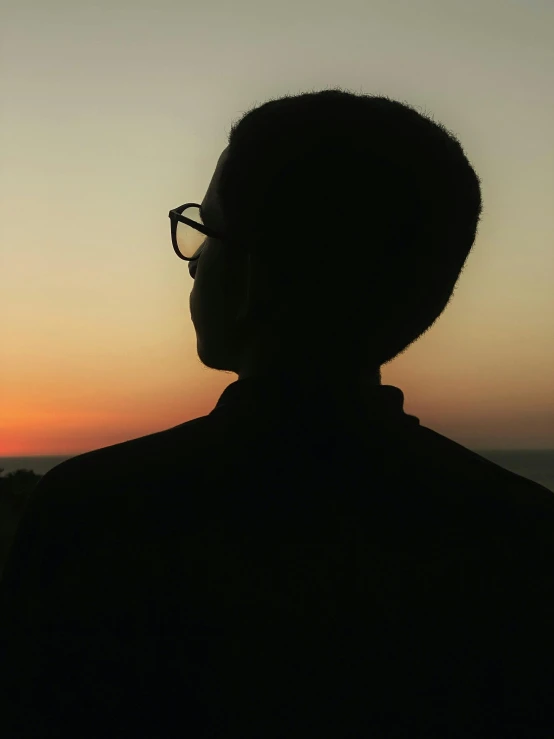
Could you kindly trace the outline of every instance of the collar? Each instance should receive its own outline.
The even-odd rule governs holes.
[[[419,419],[404,412],[404,393],[396,386],[376,384],[369,387],[364,402],[352,403],[348,407],[336,400],[329,388],[305,377],[289,373],[253,377],[235,381],[224,390],[210,415],[231,414],[258,420],[282,418],[290,422],[299,422],[304,425],[307,418],[312,424],[327,426],[343,422],[356,425],[387,427],[401,430],[420,426]]]

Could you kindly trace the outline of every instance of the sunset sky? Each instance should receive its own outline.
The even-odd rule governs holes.
[[[341,2],[243,0],[194,3],[190,0],[102,0],[92,3],[69,0],[4,0],[0,14],[0,272],[3,280],[0,295],[0,455],[77,454],[169,428],[210,411],[235,374],[217,372],[200,365],[187,303],[193,280],[171,247],[168,210],[188,201],[201,202],[231,124],[251,106],[282,95],[337,86],[353,91],[386,95],[410,103],[454,131],[482,180],[484,211],[478,237],[450,306],[428,334],[382,370],[382,381],[404,390],[406,411],[419,417],[421,423],[471,448],[554,448],[554,14],[552,0],[345,0]],[[337,197],[348,197],[348,184],[335,183]]]

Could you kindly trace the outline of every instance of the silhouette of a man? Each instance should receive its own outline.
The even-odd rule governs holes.
[[[403,410],[403,392],[380,382],[380,368],[426,332],[446,307],[473,243],[481,211],[480,183],[454,136],[410,107],[387,99],[329,90],[271,101],[249,112],[233,129],[202,203],[170,211],[173,247],[187,261],[194,284],[189,301],[199,358],[208,367],[238,374],[209,414],[168,430],[75,457],[51,470],[40,482],[23,519],[5,571],[0,600],[3,735],[11,737],[497,737],[552,737],[554,730],[554,502],[550,491],[498,466],[424,426]]]

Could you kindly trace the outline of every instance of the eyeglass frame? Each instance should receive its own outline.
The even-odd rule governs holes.
[[[179,221],[194,228],[208,237],[220,239],[224,238],[222,234],[206,226],[184,216],[182,214],[187,208],[194,207],[198,208],[202,218],[202,208],[200,204],[196,203],[187,203],[169,211],[169,216],[171,223],[171,235],[173,248],[177,256],[181,259],[187,261],[191,261],[196,259],[200,256],[201,249],[197,250],[197,253],[191,257],[186,257],[180,252],[177,241],[177,226]]]

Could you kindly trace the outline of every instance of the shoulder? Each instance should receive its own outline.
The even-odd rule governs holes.
[[[202,453],[215,429],[211,416],[203,416],[168,429],[84,453],[68,459],[50,470],[41,480],[37,488],[36,498],[47,498],[56,503],[84,501],[90,496],[103,497],[105,492],[115,487],[124,488],[143,483],[149,476],[158,479],[171,473],[185,470],[189,460]]]
[[[167,513],[165,495],[170,487],[165,483],[170,476],[180,475],[179,496],[172,489],[173,498],[187,498],[187,489],[195,488],[194,482],[186,472],[188,460],[195,456],[195,450],[203,445],[211,426],[209,417],[201,417],[172,428],[76,456],[56,466],[43,476],[31,495],[21,518],[8,558],[2,584],[4,591],[29,587],[32,580],[39,587],[39,581],[46,582],[45,568],[53,573],[70,566],[81,568],[93,551],[98,558],[106,548],[106,556],[126,547],[125,542],[138,541],[151,524],[151,537],[157,533],[155,521]]]
[[[422,480],[426,480],[429,488],[436,491],[433,501],[446,500],[453,516],[463,517],[472,530],[486,531],[489,538],[503,548],[506,541],[521,542],[529,552],[535,545],[550,550],[550,562],[554,556],[554,493],[539,483],[511,471],[446,437],[425,427],[420,427],[418,444],[412,458]]]
[[[156,510],[158,501],[162,510],[167,511],[162,499],[170,487],[166,483],[168,479],[179,479],[178,492],[185,498],[187,490],[195,488],[194,473],[189,473],[190,461],[203,454],[197,450],[205,448],[211,429],[210,416],[195,419],[175,427],[72,457],[48,471],[40,480],[30,496],[21,517],[9,558],[27,557],[27,550],[37,552],[57,546],[68,549],[72,547],[80,548],[88,536],[122,528],[129,532],[133,524],[142,527],[151,510]]]

